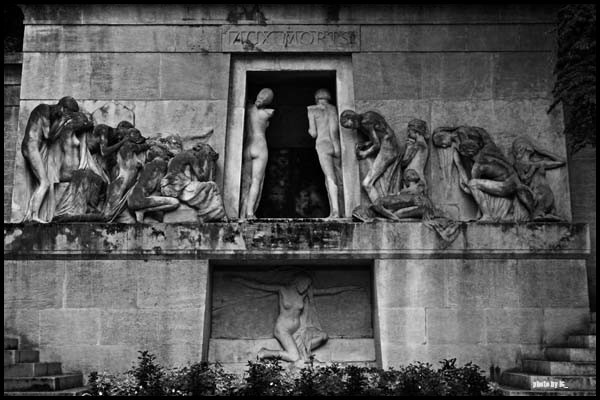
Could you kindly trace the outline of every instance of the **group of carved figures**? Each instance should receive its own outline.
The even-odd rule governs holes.
[[[325,88],[315,92],[315,105],[308,106],[309,133],[315,140],[315,149],[324,174],[330,209],[330,218],[341,217],[341,152],[339,126],[359,132],[368,139],[356,145],[356,157],[368,163],[369,169],[361,183],[370,203],[357,207],[352,214],[357,220],[420,218],[449,242],[456,235],[458,224],[444,216],[431,200],[425,170],[429,157],[429,138],[438,151],[441,167],[447,178],[454,167],[458,172],[460,190],[472,198],[478,206],[481,220],[506,221],[556,220],[553,195],[544,171],[565,165],[565,159],[537,147],[526,137],[515,138],[511,148],[512,160],[505,156],[483,128],[467,126],[436,128],[431,135],[425,121],[414,119],[408,123],[406,143],[401,142],[383,116],[373,110],[360,114],[350,110],[343,111],[338,119],[337,108],[330,103],[331,95]],[[142,222],[146,214],[160,221],[164,213],[175,210],[183,203],[196,210],[199,221],[217,221],[226,219],[220,192],[215,180],[217,154],[208,144],[200,143],[184,151],[184,142],[177,136],[146,138],[130,122],[122,121],[115,128],[102,124],[94,125],[72,97],[64,97],[55,105],[40,104],[31,112],[22,144],[22,152],[33,180],[26,186],[31,192],[24,221],[71,221]],[[242,219],[253,219],[260,200],[268,157],[266,130],[275,110],[269,107],[274,99],[273,90],[266,88],[260,91],[255,101],[247,106],[243,154],[244,168],[240,213]],[[57,182],[69,184],[60,193],[55,190]]]
[[[515,138],[511,150],[512,160],[505,156],[483,128],[467,126],[436,128],[431,136],[425,120],[413,119],[408,123],[406,144],[401,142],[383,116],[373,110],[360,114],[348,109],[342,112],[339,119],[336,107],[330,104],[331,96],[326,89],[319,89],[315,94],[316,105],[308,106],[309,134],[315,139],[315,147],[324,176],[331,212],[329,218],[340,217],[341,166],[339,126],[360,132],[367,140],[356,145],[356,158],[368,161],[369,169],[361,184],[371,203],[355,208],[353,217],[362,221],[378,218],[397,220],[405,218],[421,218],[445,239],[450,239],[455,235],[457,224],[442,215],[430,199],[425,169],[429,156],[429,138],[438,150],[443,169],[458,169],[460,189],[475,200],[480,212],[480,220],[505,221],[558,220],[554,213],[554,196],[545,177],[545,171],[566,165],[563,158],[537,147],[526,137]],[[274,92],[266,87],[260,91],[255,102],[247,107],[244,160],[250,171],[242,198],[241,217],[253,218],[260,199],[268,156],[265,133],[274,110],[267,107],[273,102]]]
[[[56,105],[40,104],[31,112],[22,144],[22,152],[30,173],[27,177],[36,179],[25,186],[31,192],[23,220],[45,223],[52,221],[93,221],[130,223],[143,221],[147,213],[160,222],[165,212],[176,210],[183,203],[194,209],[200,221],[222,220],[225,216],[221,195],[214,179],[218,155],[208,144],[198,143],[190,149],[184,150],[184,142],[177,136],[146,138],[129,121],[122,121],[114,128],[104,124],[94,124],[89,116],[80,110],[76,100],[71,97],[63,97]]]

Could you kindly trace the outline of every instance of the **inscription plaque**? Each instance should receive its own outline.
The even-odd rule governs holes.
[[[360,36],[358,28],[351,26],[304,25],[272,25],[266,26],[249,25],[245,26],[234,26],[224,29],[222,36],[222,52],[354,52],[359,51]]]

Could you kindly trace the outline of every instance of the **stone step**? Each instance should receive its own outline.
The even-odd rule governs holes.
[[[10,338],[4,337],[4,350],[17,350],[18,348],[18,339],[14,338]]]
[[[588,348],[596,348],[596,335],[570,335],[567,342],[569,347]]]
[[[51,375],[62,375],[61,363],[57,362],[43,362],[41,363],[20,363],[4,367],[4,377],[35,377]]]
[[[522,362],[524,371],[537,374],[557,376],[564,375],[582,375],[587,376],[596,374],[596,365],[595,361],[591,362],[554,361],[542,360],[523,360]]]
[[[54,391],[50,391],[42,392],[34,391],[8,392],[4,392],[4,396],[81,396],[89,391],[89,387],[76,387],[76,388]]]
[[[18,363],[31,362],[39,362],[39,352],[35,350],[4,350],[4,366],[6,366]]]
[[[533,390],[513,389],[515,388],[503,387],[501,385],[499,389],[503,397],[504,396],[596,396],[596,391],[594,390]]]
[[[39,392],[44,391],[56,391],[79,387],[83,386],[83,374],[65,374],[63,375],[36,377],[4,377],[4,391],[35,391]]]
[[[545,354],[547,359],[553,361],[587,361],[591,362],[596,360],[596,353],[595,349],[589,348],[579,348],[557,347],[549,347],[545,349]]]
[[[501,379],[501,383],[508,387],[518,389],[547,391],[546,390],[596,390],[596,376],[551,376],[539,375],[521,372],[503,372]]]

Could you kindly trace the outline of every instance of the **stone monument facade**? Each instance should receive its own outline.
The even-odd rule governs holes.
[[[554,11],[552,7],[509,5],[346,5],[340,6],[262,5],[250,20],[230,5],[24,5],[25,33],[10,222],[4,226],[5,335],[17,337],[27,347],[38,349],[43,360],[59,359],[67,369],[125,371],[140,350],[152,351],[165,365],[208,360],[239,371],[250,357],[279,357],[298,366],[313,356],[320,362],[359,363],[384,367],[456,357],[459,363],[474,362],[483,368],[513,369],[523,358],[538,356],[546,345],[558,343],[587,323],[589,305],[585,258],[590,254],[589,225],[572,222],[565,144],[560,111],[545,112],[551,101]],[[270,219],[254,218],[271,158],[269,139],[275,136],[290,148],[311,151],[323,175],[314,178],[328,196],[329,218]],[[299,89],[285,80],[284,71],[302,82],[316,80],[306,100]],[[299,116],[285,121],[269,124],[280,115]]]

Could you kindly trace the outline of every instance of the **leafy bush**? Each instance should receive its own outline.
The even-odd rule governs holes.
[[[316,367],[311,363],[302,369],[288,370],[283,367],[279,360],[268,360],[257,362],[249,362],[247,371],[242,378],[226,372],[219,364],[214,365],[203,362],[180,368],[166,369],[156,363],[155,356],[147,352],[140,352],[137,365],[122,376],[117,376],[93,372],[89,375],[90,395],[99,396],[130,395],[195,396],[233,395],[238,396],[339,396],[360,395],[383,396],[474,396],[498,394],[478,366],[469,362],[461,367],[456,367],[456,359],[441,361],[441,367],[436,370],[431,364],[418,362],[397,369],[391,368],[387,370],[350,365],[344,367],[337,364]]]

